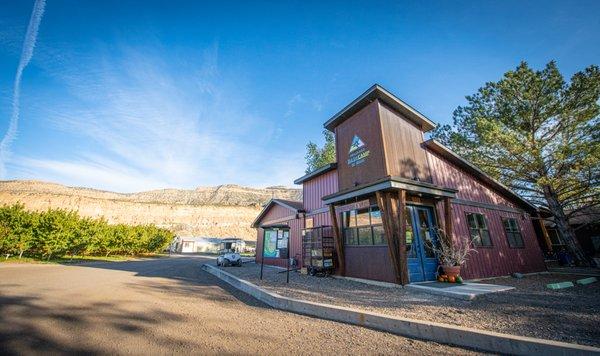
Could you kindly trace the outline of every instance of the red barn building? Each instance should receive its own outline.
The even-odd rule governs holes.
[[[324,127],[335,134],[337,161],[300,178],[293,183],[303,185],[303,202],[296,202],[274,199],[268,203],[253,224],[257,231],[257,262],[263,259],[263,234],[275,237],[301,265],[303,230],[332,225],[335,243],[336,273],[346,276],[399,283],[407,283],[434,279],[438,263],[431,247],[440,236],[436,229],[443,229],[445,236],[453,241],[468,238],[473,240],[477,252],[471,254],[461,273],[466,278],[479,278],[506,275],[516,272],[526,273],[546,270],[531,216],[538,212],[534,206],[435,140],[425,140],[424,134],[436,127],[433,122],[380,86],[374,85],[325,123]],[[285,266],[287,259],[264,254],[265,263]]]

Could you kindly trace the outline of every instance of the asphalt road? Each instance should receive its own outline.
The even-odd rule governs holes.
[[[200,257],[172,257],[128,262],[98,262],[75,265],[5,264],[0,262],[0,354],[147,354],[193,353],[198,354],[394,354],[417,353],[421,354],[466,353],[470,351],[429,342],[409,339],[359,327],[302,316],[272,309],[250,297],[233,289],[199,268],[201,264],[210,260]]]

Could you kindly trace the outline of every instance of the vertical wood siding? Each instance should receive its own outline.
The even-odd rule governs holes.
[[[425,152],[421,147],[423,140],[423,134],[421,130],[398,113],[379,101],[379,112],[381,123],[385,159],[387,171],[387,175],[413,179],[417,177],[422,181],[431,182],[431,176]]]
[[[532,220],[525,214],[453,203],[452,207],[453,231],[454,239],[465,238],[470,238],[466,217],[467,212],[482,213],[486,217],[493,247],[476,247],[477,252],[471,253],[466,265],[461,273],[466,278],[479,278],[506,275],[516,272],[526,273],[544,271],[545,267],[542,252],[536,236]],[[436,154],[426,150],[429,160],[433,177],[433,183],[447,187],[458,189],[457,198],[477,202],[497,205],[499,209],[503,207],[518,208],[517,204],[508,199]],[[520,228],[524,243],[524,248],[513,248],[509,246],[502,222],[502,218],[515,218]],[[444,209],[443,204],[437,204],[438,216],[444,216]]]
[[[381,123],[379,117],[378,103],[376,101],[369,104],[335,128],[337,165],[339,185],[340,190],[348,189],[353,187],[357,184],[363,184],[375,181],[386,176],[381,129]],[[363,163],[354,167],[348,165],[347,161],[349,157],[349,148],[350,148],[354,135],[358,135],[365,144],[370,153]]]
[[[298,258],[301,254],[301,231],[304,226],[304,219],[298,218],[293,218],[286,221],[276,223],[279,225],[288,225],[290,229],[289,252],[290,257],[299,259]],[[259,224],[270,221],[292,216],[295,215],[295,211],[286,208],[276,204],[274,204],[267,212]],[[256,257],[256,262],[260,264],[262,257],[263,240],[264,230],[261,228],[257,228]],[[286,259],[275,259],[267,258],[265,260],[265,264],[285,267],[287,263]]]
[[[485,216],[488,226],[492,243],[492,247],[476,247],[476,252],[471,253],[462,273],[465,278],[480,278],[507,275],[515,272],[526,273],[544,271],[545,267],[543,255],[536,237],[531,218],[523,218],[523,214],[456,204],[452,204],[453,220],[454,224],[453,229],[454,239],[469,237],[470,235],[466,219],[466,213],[479,213]],[[513,248],[509,246],[502,222],[502,218],[513,218],[517,220],[524,243],[524,248]],[[443,214],[444,207],[440,204],[438,208]]]
[[[283,218],[290,216],[295,214],[295,211],[289,209],[277,204],[273,204],[269,209],[265,215],[264,215],[259,224],[266,222]]]
[[[304,182],[303,183],[303,205],[306,212],[309,213],[314,210],[326,207],[322,200],[322,197],[331,194],[338,192],[338,181],[337,170],[333,170]]]
[[[301,264],[302,244],[302,240],[301,231],[304,226],[304,219],[293,219],[283,223],[289,226],[290,230],[289,251],[289,256],[296,259]],[[262,255],[262,247],[264,230],[258,227],[257,232],[256,257],[255,259],[257,263],[261,263]],[[278,266],[282,267],[286,267],[287,263],[286,258],[265,258],[265,264]]]
[[[467,200],[486,203],[503,205],[515,208],[518,206],[487,186],[480,182],[474,177],[454,165],[435,153],[425,149],[426,154],[428,158],[432,173],[432,180],[434,184],[449,188],[458,189],[457,198]]]
[[[381,281],[395,283],[395,278],[394,271],[387,246],[345,246],[344,249],[345,258],[346,276],[351,277],[376,280]]]

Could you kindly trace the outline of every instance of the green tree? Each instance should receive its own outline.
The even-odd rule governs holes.
[[[547,209],[571,252],[580,261],[589,261],[576,241],[574,231],[568,222],[575,215],[587,213],[600,204],[600,122],[599,118],[600,70],[594,65],[574,74],[569,83],[565,82],[553,60],[542,70],[534,71],[524,61],[514,70],[508,71],[499,82],[486,83],[476,94],[466,97],[468,105],[455,109],[453,125],[440,126],[432,135],[497,179],[540,207]]]
[[[61,256],[69,250],[69,241],[73,241],[73,236],[76,232],[78,215],[75,212],[58,209],[49,209],[40,214],[39,221],[35,230],[36,240],[38,248],[42,255],[49,260],[54,256]]]
[[[335,141],[334,134],[327,130],[324,130],[323,133],[325,140],[323,147],[319,147],[316,143],[310,142],[306,145],[307,151],[305,157],[307,165],[306,173],[309,173],[318,169],[325,166],[330,163],[336,162]]]
[[[4,206],[0,207],[0,235],[0,252],[10,254],[17,253],[21,259],[23,254],[33,246],[34,238],[33,232],[36,216],[38,214],[27,212],[22,204],[17,204],[10,206]]]

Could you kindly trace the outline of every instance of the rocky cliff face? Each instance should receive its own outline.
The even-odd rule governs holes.
[[[83,188],[69,187],[57,184],[35,181],[0,181],[0,204],[9,204],[20,202],[31,210],[44,210],[50,208],[59,208],[78,211],[80,215],[97,218],[104,217],[110,223],[140,224],[151,223],[170,229],[179,235],[221,237],[238,237],[253,241],[256,237],[256,232],[249,226],[261,210],[262,205],[272,198],[279,198],[293,200],[301,200],[301,190],[282,187],[270,187],[262,189],[243,187],[235,185],[223,185],[215,187],[200,187],[194,190],[168,189],[126,194]]]

